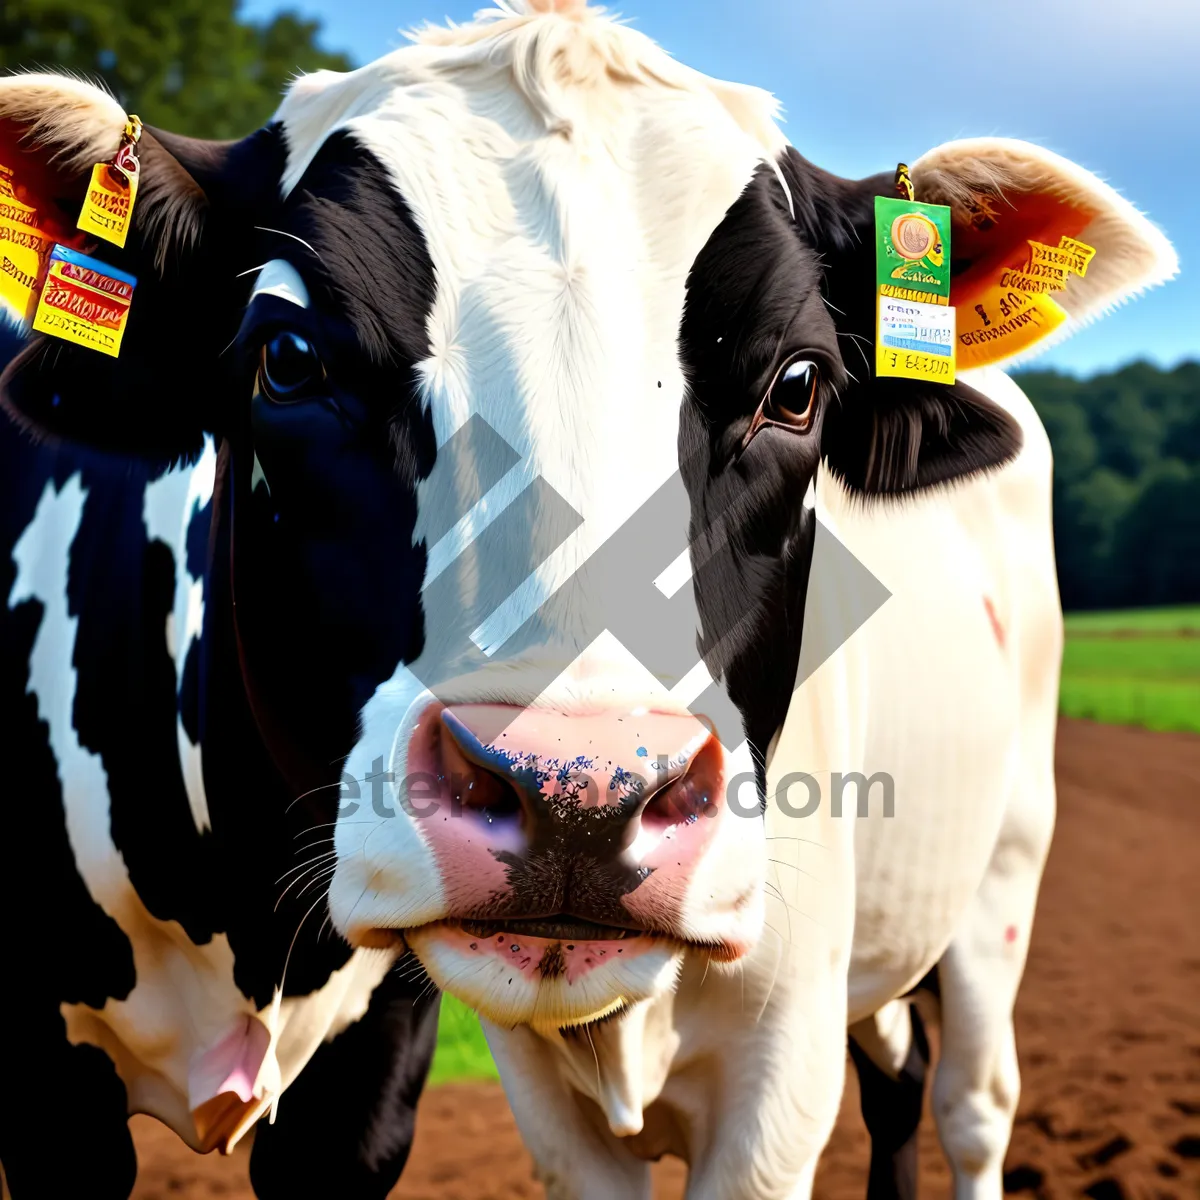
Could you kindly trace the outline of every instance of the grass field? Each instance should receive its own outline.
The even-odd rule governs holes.
[[[1140,725],[1150,729],[1200,732],[1200,607],[1135,610],[1123,612],[1073,614],[1067,617],[1060,709],[1065,714],[1113,724]]]

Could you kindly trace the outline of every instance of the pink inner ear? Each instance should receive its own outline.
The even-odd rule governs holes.
[[[37,210],[42,229],[55,240],[81,249],[87,241],[86,236],[74,228],[74,217],[85,195],[90,169],[77,175],[59,168],[52,161],[56,147],[35,147],[20,138],[22,130],[11,121],[0,120],[0,163],[12,169],[14,191],[18,200]]]
[[[999,281],[1004,269],[1019,269],[1028,262],[1030,239],[1056,246],[1062,236],[1076,237],[1091,223],[1094,214],[1089,210],[1071,205],[1060,198],[1046,193],[1015,193],[996,203],[994,224],[984,229],[955,220],[951,236],[951,258],[956,267],[952,278],[951,303],[961,307],[969,306]]]

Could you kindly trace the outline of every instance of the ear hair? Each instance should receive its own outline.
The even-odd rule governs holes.
[[[915,168],[920,186],[920,197],[923,202],[949,206],[960,221],[968,214],[988,211],[1006,202],[1004,194],[1006,189],[1014,188],[1017,182],[1013,171],[1000,162],[979,157],[964,159],[957,163],[953,171],[933,165]]]

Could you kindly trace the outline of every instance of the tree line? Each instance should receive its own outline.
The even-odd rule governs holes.
[[[324,50],[319,43],[320,23],[285,10],[265,22],[242,19],[238,0],[13,0],[0,4],[0,70],[67,70],[105,86],[124,107],[152,125],[190,136],[222,139],[242,137],[265,122],[277,107],[286,83],[299,72],[320,69],[349,70],[353,64],[345,55]]]
[[[1016,376],[1046,426],[1054,452],[1054,529],[1060,588],[1066,610],[1200,602],[1200,362],[1187,361],[1167,371],[1141,361],[1085,380],[1051,371],[1025,371]]]

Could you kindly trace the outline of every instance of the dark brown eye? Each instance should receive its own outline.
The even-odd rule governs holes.
[[[773,426],[800,433],[807,432],[811,425],[817,401],[819,370],[813,361],[798,357],[787,362],[777,375],[754,415],[741,443],[743,450],[761,429],[767,426]]]
[[[286,330],[275,335],[262,349],[259,371],[259,384],[266,397],[276,403],[287,404],[308,398],[324,378],[324,368],[316,349],[309,340],[294,331]]]
[[[812,361],[805,359],[794,359],[785,366],[776,378],[764,402],[763,415],[767,420],[799,430],[808,429],[814,414],[819,376],[818,368]]]

